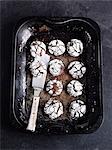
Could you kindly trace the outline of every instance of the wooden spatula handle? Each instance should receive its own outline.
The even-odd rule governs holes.
[[[37,115],[38,110],[39,102],[40,97],[35,97],[34,95],[32,106],[29,120],[28,125],[26,129],[31,131],[34,132],[35,130],[36,125]]]

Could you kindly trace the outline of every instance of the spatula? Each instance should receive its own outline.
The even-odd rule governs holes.
[[[31,131],[34,132],[35,130],[37,117],[39,102],[40,97],[39,96],[41,91],[43,90],[45,83],[47,72],[47,71],[40,77],[34,77],[33,75],[32,82],[32,86],[34,90],[34,95],[32,105],[30,116],[27,128],[26,129]],[[39,57],[40,61],[45,62],[43,63],[47,66],[45,67],[48,67],[48,63],[50,59],[50,56],[46,54],[44,55],[40,58]]]

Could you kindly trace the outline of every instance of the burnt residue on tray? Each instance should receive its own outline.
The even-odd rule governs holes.
[[[101,121],[102,115],[101,89],[101,83],[100,60],[100,36],[99,29],[96,23],[88,19],[78,18],[69,20],[61,21],[60,17],[60,21],[56,22],[56,20],[40,19],[35,18],[29,20],[22,26],[20,28],[16,35],[16,45],[15,49],[16,53],[15,66],[15,76],[14,80],[15,80],[13,100],[13,110],[16,117],[16,121],[18,121],[22,128],[25,128],[27,125],[31,107],[33,95],[32,80],[32,76],[29,67],[30,63],[34,60],[30,53],[30,45],[32,41],[36,40],[43,41],[47,46],[51,40],[58,39],[64,42],[65,46],[72,39],[78,39],[82,41],[84,47],[84,51],[80,56],[75,58],[70,56],[67,52],[60,56],[55,57],[48,52],[48,50],[46,51],[50,56],[51,60],[55,58],[62,60],[65,66],[65,69],[63,74],[56,77],[57,79],[62,81],[64,87],[63,91],[61,95],[55,98],[61,101],[64,107],[64,114],[56,120],[51,120],[45,115],[44,111],[44,107],[45,103],[49,100],[51,96],[45,91],[45,89],[41,92],[39,109],[37,123],[36,132],[41,133],[87,133],[91,132],[98,127]],[[73,79],[69,74],[67,68],[68,64],[74,60],[78,60],[83,62],[87,69],[86,74],[80,79],[78,79],[84,86],[83,94],[80,96],[75,98],[69,95],[66,88],[67,84]],[[69,116],[69,109],[70,103],[74,100],[78,99],[82,100],[86,103],[87,110],[86,114],[81,118],[72,120]],[[22,42],[21,33],[26,29],[30,32],[29,37],[25,42]],[[48,71],[46,82],[54,78]]]

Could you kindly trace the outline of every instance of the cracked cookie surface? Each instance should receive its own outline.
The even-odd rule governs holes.
[[[71,62],[68,66],[69,73],[73,78],[77,79],[82,78],[86,71],[86,68],[82,62],[76,61]]]
[[[57,76],[62,74],[64,70],[64,65],[62,61],[58,59],[54,59],[50,61],[49,64],[49,71],[53,76]]]
[[[82,54],[83,50],[83,44],[80,40],[76,39],[71,39],[70,43],[69,41],[67,45],[67,50],[70,56],[77,57],[81,54]]]
[[[60,40],[52,40],[49,44],[48,49],[50,53],[51,54],[55,56],[59,56],[63,54],[65,51],[65,44]]]
[[[76,80],[72,80],[72,82],[71,80],[67,86],[67,91],[70,96],[76,97],[82,95],[83,90],[83,86],[80,82]]]
[[[35,40],[37,41],[33,41],[30,46],[30,51],[32,56],[35,57],[36,55],[41,56],[45,54],[46,52],[46,45],[41,41]]]
[[[63,107],[62,103],[58,100],[50,98],[50,101],[49,99],[45,105],[44,109],[45,115],[46,113],[49,117],[49,118],[53,120],[57,118],[63,114]]]
[[[57,96],[61,94],[63,89],[63,85],[62,82],[55,79],[56,80],[52,80],[48,81],[48,82],[46,86],[46,90],[49,94],[53,96]]]
[[[80,100],[76,100],[76,101],[71,102],[69,110],[70,114],[70,117],[73,119],[79,118],[83,116],[86,112],[86,106],[83,101]]]

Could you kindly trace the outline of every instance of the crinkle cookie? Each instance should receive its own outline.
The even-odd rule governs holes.
[[[76,61],[74,61],[70,63],[68,67],[69,73],[73,78],[78,79],[82,77],[83,77],[84,73],[85,75],[86,69],[86,68],[82,62]]]
[[[36,55],[41,56],[45,54],[46,52],[46,46],[43,42],[36,40],[37,41],[33,41],[30,46],[30,51],[32,56],[35,57]]]
[[[83,86],[80,82],[76,80],[74,80],[70,81],[70,82],[67,86],[67,92],[68,92],[70,96],[72,96],[76,97],[82,95],[83,87]]]
[[[60,40],[52,40],[49,44],[48,48],[49,52],[55,56],[59,56],[63,54],[65,51],[65,44]]]
[[[83,116],[86,112],[86,106],[83,101],[80,100],[76,100],[76,101],[71,102],[69,110],[70,114],[70,117],[73,119],[79,118]]]
[[[51,60],[49,63],[49,71],[53,76],[57,76],[62,74],[64,70],[64,65],[62,61],[58,59],[53,59],[55,60]]]
[[[57,96],[61,94],[63,89],[63,85],[61,81],[55,80],[51,80],[47,83],[46,88],[46,90],[49,94],[53,96]]]
[[[81,54],[82,54],[83,50],[83,44],[80,40],[76,39],[71,39],[70,43],[69,41],[67,45],[67,50],[70,55],[70,56],[77,57]]]
[[[58,100],[55,100],[51,98],[45,105],[44,109],[45,115],[46,113],[49,117],[49,118],[53,120],[59,117],[63,114],[63,107],[62,103]]]
[[[41,78],[41,75],[46,73],[47,69],[46,65],[41,61],[38,61],[36,58],[30,65],[30,69],[33,76],[40,76]]]

